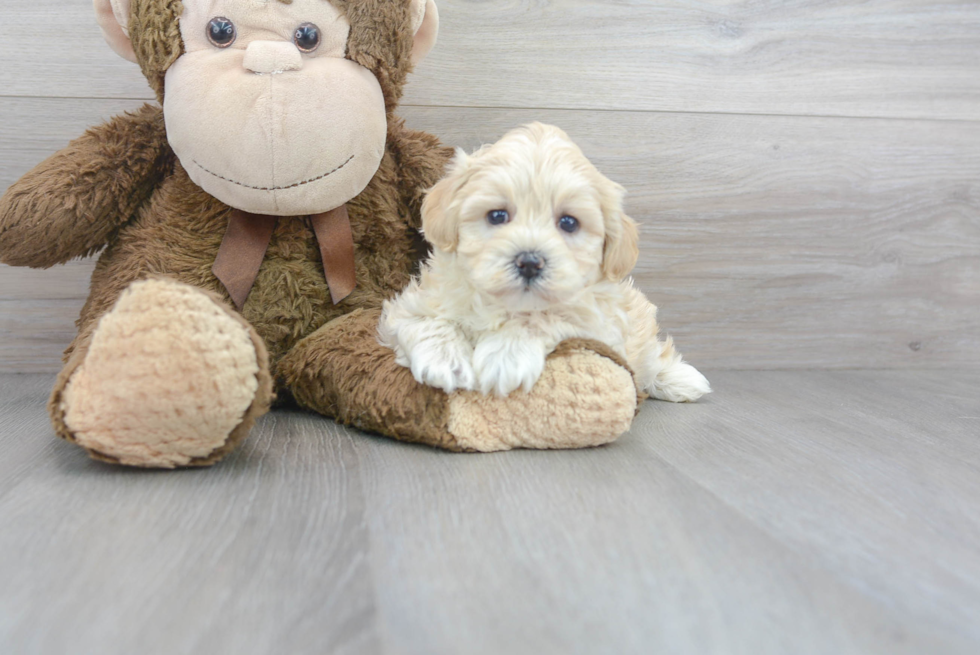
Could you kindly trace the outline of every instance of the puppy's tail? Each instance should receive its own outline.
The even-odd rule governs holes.
[[[668,335],[660,345],[660,350],[655,367],[657,371],[645,390],[654,398],[674,402],[693,402],[712,391],[709,382],[699,371],[689,364],[683,361],[682,355],[675,349],[672,338]]]

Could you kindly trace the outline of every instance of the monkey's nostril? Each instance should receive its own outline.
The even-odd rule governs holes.
[[[524,278],[528,282],[540,276],[545,266],[545,260],[539,253],[533,252],[523,252],[518,254],[515,260],[515,265],[518,270],[519,275]]]

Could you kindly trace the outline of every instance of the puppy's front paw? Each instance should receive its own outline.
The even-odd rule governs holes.
[[[413,375],[419,383],[442,389],[448,393],[458,390],[471,390],[475,388],[475,376],[471,362],[473,354],[472,349],[467,342],[459,340],[444,341],[428,340],[417,345],[410,356],[410,367]]]
[[[519,388],[529,392],[542,374],[545,364],[545,352],[540,343],[532,340],[497,338],[488,338],[478,344],[473,355],[473,366],[477,380],[477,388],[484,394],[495,393],[499,396],[505,396]]]
[[[672,402],[694,402],[711,391],[709,382],[699,371],[689,364],[681,361],[661,370],[656,377],[653,388],[649,390],[653,397]]]

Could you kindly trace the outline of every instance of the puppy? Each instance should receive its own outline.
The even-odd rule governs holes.
[[[395,351],[398,363],[411,369],[416,381],[451,392],[460,389],[505,395],[517,389],[530,390],[543,371],[546,356],[565,338],[591,338],[607,344],[627,360],[644,392],[656,398],[675,402],[694,401],[710,391],[709,382],[674,349],[671,339],[657,340],[656,308],[627,278],[638,257],[637,224],[622,212],[623,188],[604,177],[561,129],[536,122],[518,129],[469,156],[459,150],[448,174],[429,191],[422,207],[423,233],[434,249],[421,274],[398,297],[385,303],[379,327],[380,342]]]

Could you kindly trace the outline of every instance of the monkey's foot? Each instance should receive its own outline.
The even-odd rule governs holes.
[[[596,446],[611,442],[628,430],[636,412],[638,399],[633,377],[623,361],[609,349],[595,342],[571,340],[562,343],[549,357],[544,371],[530,392],[517,391],[504,398],[483,395],[476,392],[456,392],[449,397],[447,430],[462,449],[486,452],[521,448],[544,449],[564,449]]]
[[[471,391],[457,391],[451,394],[416,381],[408,368],[398,365],[393,351],[379,344],[377,333],[380,310],[358,310],[332,321],[296,345],[280,363],[278,369],[299,404],[350,425],[396,438],[457,451],[497,451],[518,448],[549,449],[591,447],[611,442],[629,429],[637,407],[637,389],[632,375],[621,358],[609,348],[595,341],[572,340],[564,342],[549,356],[542,375],[529,394],[519,390],[504,398]]]
[[[247,435],[255,419],[267,411],[273,395],[265,347],[250,325],[205,291],[165,279],[152,279],[133,283],[101,319],[86,347],[76,350],[57,383],[48,407],[59,435],[78,444],[98,459],[132,466],[162,468],[209,465],[220,459]]]

